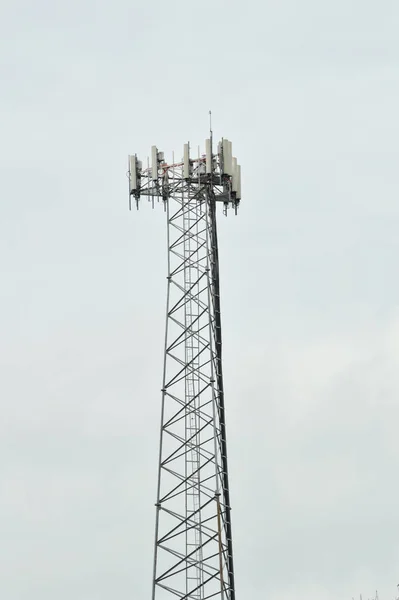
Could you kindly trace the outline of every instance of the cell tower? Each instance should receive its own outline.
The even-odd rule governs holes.
[[[163,152],[152,146],[151,159],[144,168],[136,155],[129,156],[129,198],[139,206],[140,198],[145,197],[154,205],[155,200],[162,201],[166,212],[168,259],[166,325],[156,515],[152,600],[166,600],[173,598],[196,600],[218,599],[235,600],[230,496],[227,462],[225,409],[222,367],[222,347],[216,207],[220,202],[226,215],[231,208],[236,214],[241,196],[241,169],[233,155],[231,142],[223,138],[213,154],[212,133],[206,141],[205,154],[192,158],[189,144],[184,144],[184,155],[181,161],[166,163]]]

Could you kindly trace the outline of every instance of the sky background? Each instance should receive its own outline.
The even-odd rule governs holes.
[[[242,165],[243,200],[238,218],[219,219],[226,398],[237,591],[237,598],[350,600],[362,592],[366,599],[378,588],[381,600],[394,600],[399,574],[399,302],[399,179],[399,5],[397,0],[301,0],[169,2],[3,0],[0,11],[0,209],[1,329],[0,344],[0,597],[6,600],[144,600],[150,598],[166,276],[165,219],[162,208],[129,213],[126,175],[128,152],[146,157],[154,143],[169,156],[187,141],[203,145],[208,132],[208,110],[212,108],[215,137],[229,137]]]

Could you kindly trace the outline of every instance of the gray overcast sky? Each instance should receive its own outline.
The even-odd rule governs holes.
[[[0,11],[1,328],[0,349],[0,596],[6,600],[143,600],[150,597],[166,268],[164,213],[144,205],[139,213],[127,211],[126,155],[133,151],[145,156],[154,142],[168,154],[180,151],[185,140],[201,145],[207,135],[209,107],[213,109],[215,135],[230,137],[242,164],[244,196],[239,218],[219,219],[229,443],[238,598],[343,600],[379,589],[381,600],[393,600],[399,577],[399,445],[398,175],[399,103],[399,5],[397,0],[301,0],[169,2],[3,0]]]

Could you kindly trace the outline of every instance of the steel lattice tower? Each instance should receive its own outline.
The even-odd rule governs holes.
[[[180,599],[205,600],[212,598],[235,600],[230,498],[227,462],[225,411],[222,365],[222,347],[216,207],[221,202],[226,215],[230,207],[236,214],[241,195],[241,168],[232,156],[231,143],[225,139],[219,143],[217,153],[213,154],[212,135],[206,142],[206,153],[192,160],[188,143],[184,147],[184,158],[179,162],[167,163],[156,147],[152,147],[152,163],[144,167],[135,154],[129,157],[129,196],[138,206],[140,197],[146,196],[153,205],[155,199],[163,201],[167,220],[168,267],[166,324],[159,462],[156,511],[155,544],[152,600]]]

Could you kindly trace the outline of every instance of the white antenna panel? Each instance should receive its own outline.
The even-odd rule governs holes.
[[[184,145],[184,153],[183,164],[184,162],[183,171],[183,175],[184,179],[188,179],[190,176],[190,164],[189,149],[189,145],[188,143]]]
[[[232,160],[232,190],[233,192],[237,192],[238,175],[237,164],[237,158],[233,157]]]
[[[158,177],[158,151],[156,146],[152,146],[151,150],[152,162],[151,161],[152,169],[152,179],[157,181]]]
[[[206,173],[208,174],[212,173],[212,154],[211,141],[210,139],[206,139],[205,145],[206,149]]]
[[[228,141],[228,167],[229,169],[228,174],[231,175],[233,174],[232,155],[232,142]]]
[[[136,155],[130,155],[129,157],[129,161],[130,183],[130,193],[137,190],[137,160]]]
[[[223,138],[221,146],[222,144],[223,163],[223,173],[226,173],[227,164],[228,152],[228,147],[227,149],[228,140]]]
[[[237,199],[240,200],[241,198],[241,166],[239,165],[237,165]]]
[[[223,139],[223,173],[227,175],[232,175],[232,144],[229,140],[225,139]]]

